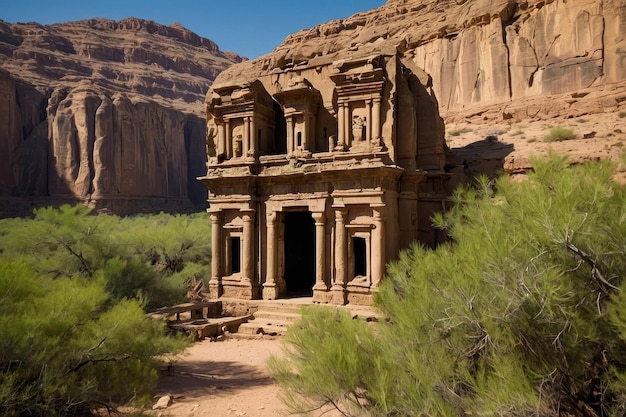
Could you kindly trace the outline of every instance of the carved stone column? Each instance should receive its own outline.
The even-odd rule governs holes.
[[[220,154],[226,154],[226,145],[225,132],[225,128],[223,120],[219,119],[216,119],[217,126],[218,132],[218,148],[216,152],[216,153],[219,157]]]
[[[346,207],[335,208],[335,279],[331,289],[332,295],[332,304],[342,305],[346,304],[347,298],[346,290],[347,278],[346,272],[347,260],[347,233],[345,225],[345,220],[347,213]]]
[[[243,240],[242,244],[243,248],[242,265],[242,275],[240,281],[243,284],[250,284],[254,278],[254,266],[255,262],[254,249],[254,220],[255,210],[242,210],[243,218]]]
[[[349,148],[352,143],[351,135],[352,125],[352,118],[350,113],[349,104],[344,102],[343,109],[344,117],[343,115],[344,122],[343,126],[345,143],[344,144]]]
[[[290,116],[286,117],[287,140],[287,152],[288,156],[291,156],[295,150],[294,141],[294,127],[293,118]]]
[[[326,301],[325,294],[328,290],[328,287],[325,281],[326,262],[325,251],[325,239],[326,235],[325,230],[325,214],[322,212],[315,212],[311,214],[315,222],[315,231],[316,245],[315,249],[316,259],[316,282],[313,288],[313,301],[315,302]]]
[[[252,159],[256,158],[257,153],[260,148],[258,133],[257,134],[256,123],[254,117],[249,118],[250,122],[250,142],[249,155]]]
[[[343,147],[347,143],[345,135],[345,130],[344,126],[346,123],[344,111],[344,104],[339,102],[337,115],[338,121],[338,128],[337,130],[338,134],[337,147]]]
[[[372,206],[374,228],[372,232],[372,246],[371,255],[372,275],[371,273],[372,283],[372,288],[376,288],[379,284],[383,277],[385,272],[385,221],[385,208],[384,204],[379,206]]]
[[[372,135],[372,115],[373,111],[372,106],[372,100],[370,99],[366,101],[367,116],[366,125],[366,141],[370,144],[373,136]]]
[[[222,229],[221,218],[221,211],[210,211],[210,216],[212,227],[212,255],[211,278],[209,282],[210,298],[215,299],[219,298],[222,294],[222,287],[221,283],[222,273],[221,259],[222,255],[222,250],[223,243],[221,233]]]
[[[379,145],[381,136],[381,98],[377,97],[373,99],[372,118],[372,138],[375,145]]]
[[[263,299],[273,300],[279,297],[280,289],[276,282],[277,266],[277,249],[278,243],[276,237],[276,232],[277,212],[273,211],[267,212],[266,221],[267,233],[266,252],[267,260],[266,279],[263,288]]]
[[[251,144],[250,125],[250,118],[248,117],[244,117],[244,125],[243,144],[243,148],[242,157],[247,158],[248,156]]]
[[[227,120],[225,120],[225,151],[226,159],[228,159],[232,158],[233,154],[233,142],[230,122],[227,118]]]
[[[303,129],[302,146],[302,150],[305,152],[310,150],[309,147],[310,146],[309,141],[310,128],[309,117],[308,111],[305,111],[302,117],[303,117],[304,123]]]

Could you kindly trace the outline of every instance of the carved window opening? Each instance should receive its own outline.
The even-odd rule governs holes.
[[[300,148],[302,147],[302,132],[297,132],[297,147]]]
[[[354,264],[354,275],[355,277],[368,275],[367,270],[367,243],[365,237],[353,236],[352,239],[352,244]]]
[[[230,264],[231,274],[241,273],[241,238],[238,236],[232,236],[230,239],[230,249],[229,253],[230,255]]]

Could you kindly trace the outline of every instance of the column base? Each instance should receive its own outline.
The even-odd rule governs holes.
[[[265,300],[274,300],[278,298],[280,289],[278,285],[275,283],[265,283],[263,286],[263,291],[262,298]]]
[[[223,288],[219,280],[215,279],[211,279],[209,282],[209,299],[219,299],[223,294]]]
[[[346,305],[347,303],[347,294],[346,289],[339,285],[334,285],[331,289],[331,303],[337,305]]]
[[[318,284],[314,286],[313,291],[313,302],[315,303],[326,304],[330,301],[330,294],[326,285],[324,284]]]

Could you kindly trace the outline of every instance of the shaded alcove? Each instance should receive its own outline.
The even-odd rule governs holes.
[[[284,257],[285,261],[284,276],[287,286],[288,296],[293,295],[309,296],[313,294],[313,287],[315,283],[315,222],[312,217],[311,212],[307,211],[298,211],[284,213]]]

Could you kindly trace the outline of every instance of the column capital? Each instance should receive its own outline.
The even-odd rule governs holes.
[[[312,212],[312,216],[316,223],[317,224],[324,224],[326,217],[324,212]]]
[[[385,218],[386,210],[386,205],[382,204],[374,204],[369,206],[373,209],[373,215],[376,220],[382,220]]]
[[[344,206],[333,206],[333,208],[335,211],[335,216],[337,219],[341,219],[345,218],[348,212],[348,208]]]
[[[246,218],[254,218],[256,211],[255,209],[248,208],[246,209],[240,209],[239,211],[244,219],[244,222]]]
[[[273,210],[266,212],[266,221],[268,228],[270,225],[275,226],[276,222],[278,218],[278,212]]]
[[[210,217],[212,223],[217,223],[221,220],[222,216],[222,211],[220,210],[208,210],[208,213]]]

